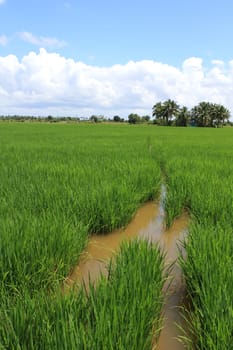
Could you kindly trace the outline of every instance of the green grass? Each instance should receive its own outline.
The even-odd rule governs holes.
[[[143,149],[143,144],[146,140],[146,136],[141,138],[130,136],[133,141],[129,144],[128,132],[120,134],[121,128],[115,130],[109,127],[103,128],[99,127],[70,125],[40,125],[0,124],[0,160],[1,164],[0,173],[0,193],[1,199],[0,214],[1,245],[0,250],[0,277],[10,289],[15,288],[27,288],[32,291],[39,288],[50,288],[53,284],[66,276],[73,265],[77,263],[79,256],[85,245],[89,233],[108,232],[129,222],[139,205],[148,199],[156,196],[159,190],[160,176],[160,169],[147,151]]]
[[[186,245],[187,257],[181,261],[191,305],[188,340],[189,347],[204,350],[233,349],[232,321],[233,251],[232,247],[233,217],[233,132],[232,128],[212,129],[116,125],[65,125],[0,123],[0,230],[1,234],[0,253],[1,302],[0,311],[1,322],[0,344],[7,349],[26,349],[23,344],[29,343],[34,350],[40,343],[42,348],[61,349],[91,348],[95,342],[103,347],[116,349],[116,338],[122,348],[133,349],[136,343],[148,345],[151,340],[148,330],[151,326],[151,318],[148,329],[143,321],[141,327],[135,314],[133,326],[124,333],[125,337],[119,335],[119,325],[123,322],[124,306],[120,297],[119,283],[123,291],[128,281],[117,276],[118,266],[109,281],[103,280],[97,290],[92,292],[89,299],[84,296],[71,295],[61,298],[54,291],[76,263],[90,233],[108,232],[129,222],[139,206],[148,199],[157,198],[162,179],[166,182],[167,194],[165,199],[166,221],[167,227],[186,208],[190,214],[192,223]],[[124,313],[130,315],[139,303],[147,310],[146,296],[141,290],[134,299],[129,298]],[[147,289],[150,269],[146,267],[143,271],[147,279],[138,280],[138,290]],[[143,265],[138,261],[124,269],[136,279],[136,273]],[[115,333],[103,323],[103,318],[115,321]],[[72,310],[84,321],[81,325],[73,314]],[[101,306],[112,304],[113,309],[105,307],[102,311]],[[131,253],[133,257],[138,248],[134,247]],[[154,304],[147,299],[152,311]],[[132,343],[127,343],[128,332]],[[131,327],[131,320],[124,321]],[[91,335],[85,336],[88,328]],[[45,340],[50,332],[53,336]],[[20,338],[28,335],[26,340]],[[119,260],[116,265],[122,266]]]
[[[41,324],[47,319],[48,308],[44,307],[46,296],[51,295],[58,289],[62,281],[69,273],[73,266],[77,264],[81,253],[86,244],[89,234],[103,232],[108,232],[129,222],[139,206],[144,202],[158,196],[161,179],[160,168],[151,154],[148,143],[148,128],[136,129],[128,127],[122,127],[82,125],[64,125],[0,123],[0,230],[1,234],[0,255],[1,304],[0,309],[1,320],[7,318],[8,330],[1,333],[0,344],[15,344],[6,346],[6,348],[22,348],[28,341],[32,349],[37,347],[40,337],[44,337],[37,328],[33,327],[33,319],[37,320],[37,313]],[[57,302],[56,297],[50,304],[56,315]],[[28,338],[23,342],[19,339],[28,333]],[[65,338],[69,338],[69,328],[66,332]],[[67,298],[68,309],[71,301]],[[18,340],[14,343],[14,333]],[[68,315],[65,305],[64,314]]]
[[[92,287],[89,297],[91,306],[88,318],[88,329],[90,333],[86,334],[89,341],[88,349],[136,349],[151,349],[152,339],[158,337],[161,326],[161,322],[160,318],[163,299],[162,294],[162,289],[165,278],[162,274],[163,266],[163,257],[156,246],[145,242],[132,241],[132,242],[123,244],[119,253],[111,266],[108,280],[103,278],[95,291]]]
[[[192,225],[185,246],[186,256],[180,259],[186,282],[188,297],[191,303],[191,310],[184,310],[185,317],[189,320],[185,343],[190,349],[211,350],[222,350],[233,349],[233,326],[232,322],[233,308],[232,294],[233,280],[232,268],[233,264],[233,218],[232,214],[233,204],[233,165],[232,161],[233,151],[233,129],[214,130],[210,129],[187,129],[179,130],[171,128],[166,130],[161,130],[160,139],[164,138],[160,145],[159,160],[164,172],[167,185],[167,196],[165,200],[165,208],[167,213],[166,220],[167,226],[170,226],[175,217],[179,215],[184,207],[188,209],[192,220]]]
[[[102,277],[96,289],[92,286],[87,296],[82,288],[79,292],[74,291],[67,295],[47,295],[41,292],[33,298],[27,295],[22,298],[17,298],[14,307],[8,305],[9,309],[0,316],[0,338],[3,349],[23,349],[27,350],[42,349],[57,349],[61,350],[78,349],[98,350],[103,349],[136,349],[151,349],[152,340],[158,337],[161,325],[161,310],[163,301],[162,290],[165,278],[162,274],[163,266],[163,257],[157,247],[145,242],[131,241],[133,242],[123,244],[119,253],[109,267],[109,279]]]
[[[181,259],[181,263],[186,281],[187,285],[188,295],[192,303],[191,310],[188,310],[188,318],[189,338],[195,339],[195,349],[224,349],[222,350],[232,349],[233,309],[232,295],[233,285],[233,278],[232,261],[233,253],[232,228],[227,226],[223,228],[221,224],[213,225],[207,224],[203,224],[195,225],[190,231],[188,242],[184,245],[189,259]],[[191,343],[190,349],[194,348]]]

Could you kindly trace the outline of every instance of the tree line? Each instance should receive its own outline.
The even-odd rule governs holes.
[[[222,126],[229,121],[230,115],[229,110],[225,107],[223,105],[204,101],[195,106],[190,110],[185,106],[180,107],[174,100],[169,99],[164,102],[159,102],[154,105],[152,109],[152,114],[155,118],[153,123],[160,125],[168,125],[185,126],[192,125],[190,126],[207,127],[218,127]]]
[[[154,118],[151,123],[164,126],[187,126],[210,127],[220,127],[227,123],[232,124],[229,122],[230,114],[228,109],[222,105],[204,101],[195,106],[190,110],[185,106],[180,107],[174,100],[169,99],[163,102],[159,102],[154,105],[152,109],[152,115]],[[141,117],[137,114],[131,113],[128,117],[128,122],[131,124],[136,124],[145,122],[149,122],[150,117]]]
[[[147,123],[165,126],[187,126],[210,127],[221,127],[227,123],[232,126],[232,123],[229,119],[230,117],[230,111],[225,107],[223,105],[204,101],[195,106],[190,110],[185,106],[180,107],[176,101],[169,99],[163,102],[157,102],[152,109],[152,121],[149,115],[141,116],[135,113],[128,114],[128,120],[116,115],[112,118],[108,118],[101,115],[93,115],[88,118],[70,117],[55,117],[50,115],[46,117],[24,116],[16,115],[0,116],[0,121],[17,121],[21,122],[30,121],[55,123],[56,122],[90,122],[94,123],[105,122],[111,122],[122,123],[127,122],[131,124]]]

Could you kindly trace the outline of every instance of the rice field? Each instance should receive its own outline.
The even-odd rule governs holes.
[[[191,223],[185,244],[186,256],[179,257],[191,306],[182,312],[187,319],[188,333],[182,338],[188,349],[223,350],[233,348],[233,301],[232,297],[233,275],[232,271],[233,257],[232,229],[233,225],[233,132],[232,128],[214,129],[158,127],[154,126],[61,124],[38,124],[0,123],[0,293],[1,297],[0,314],[0,349],[152,349],[152,339],[158,337],[162,324],[161,311],[163,300],[162,290],[165,280],[163,273],[164,257],[156,245],[136,241],[123,245],[119,254],[109,267],[109,278],[102,277],[98,285],[87,294],[82,287],[65,295],[59,292],[61,284],[77,263],[90,235],[96,233],[107,233],[128,223],[142,203],[158,198],[162,181],[166,183],[167,193],[165,200],[166,220],[167,227],[186,209],[190,212]]]
[[[233,218],[232,214],[233,206],[233,129],[226,128],[221,130],[205,129],[171,130],[161,131],[161,146],[159,158],[165,173],[168,193],[165,203],[167,215],[166,219],[168,227],[174,218],[179,214],[182,208],[189,210],[192,219],[192,223],[187,240],[184,244],[186,252],[186,256],[180,259],[185,279],[190,306],[188,310],[184,310],[184,316],[187,320],[188,325],[183,339],[188,349],[200,349],[204,350],[233,349],[233,301],[232,297],[233,275],[232,271],[233,257]]]

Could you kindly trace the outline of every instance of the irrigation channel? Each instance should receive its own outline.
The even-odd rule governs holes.
[[[85,250],[82,254],[79,264],[71,273],[66,282],[68,288],[75,283],[84,283],[88,292],[90,281],[95,284],[101,274],[107,275],[107,263],[113,255],[119,248],[122,241],[137,238],[147,239],[153,242],[157,242],[161,248],[165,251],[165,267],[173,265],[168,279],[165,284],[164,290],[165,296],[165,302],[163,310],[164,321],[162,330],[157,344],[153,344],[153,349],[164,350],[183,350],[185,346],[177,339],[182,333],[177,325],[183,326],[183,320],[180,314],[180,306],[182,306],[185,299],[185,287],[180,268],[177,259],[182,248],[181,243],[187,233],[189,218],[187,213],[183,213],[180,217],[175,220],[170,228],[166,231],[164,223],[165,215],[163,204],[166,194],[166,188],[162,184],[160,199],[158,202],[150,202],[143,205],[138,211],[128,226],[122,229],[116,230],[111,233],[103,235],[95,235],[91,237]]]

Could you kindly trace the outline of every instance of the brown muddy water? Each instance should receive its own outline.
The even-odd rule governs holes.
[[[179,255],[179,250],[182,249],[181,243],[187,233],[187,228],[189,220],[187,213],[185,213],[175,220],[169,230],[165,230],[164,223],[165,214],[163,206],[163,201],[166,195],[165,186],[161,187],[161,197],[159,202],[150,202],[143,205],[137,212],[132,220],[127,227],[117,230],[105,235],[97,235],[91,236],[86,249],[82,254],[79,265],[74,269],[66,281],[67,289],[76,283],[79,284],[84,283],[88,292],[89,289],[89,281],[95,284],[98,280],[101,274],[107,275],[107,264],[114,253],[118,251],[123,240],[130,240],[134,238],[138,238],[147,239],[153,242],[157,242],[161,248],[165,251],[165,265],[168,266],[173,263],[169,278],[164,286],[165,302],[163,313],[164,320],[158,343],[153,345],[153,350],[183,350],[184,346],[177,338],[182,334],[177,325],[182,325],[182,319],[180,315],[179,307],[182,306],[185,295],[185,287],[180,267],[176,261]]]

